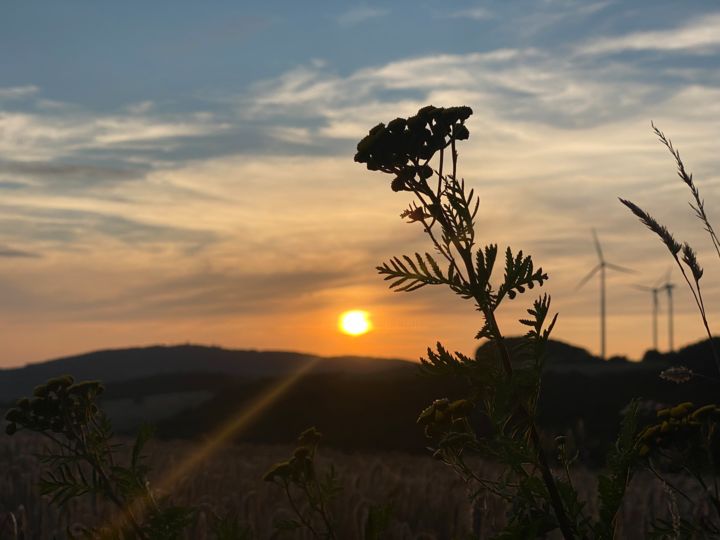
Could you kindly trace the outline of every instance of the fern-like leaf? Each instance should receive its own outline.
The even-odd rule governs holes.
[[[390,281],[389,288],[399,292],[410,292],[421,288],[427,285],[434,285],[447,283],[447,280],[437,276],[442,274],[437,264],[430,263],[430,269],[420,254],[416,253],[414,259],[406,255],[401,258],[397,257],[393,257],[389,263],[384,263],[376,268],[378,273],[385,276],[384,281]],[[428,257],[433,258],[426,254],[426,258]]]
[[[542,286],[548,278],[547,274],[540,267],[535,271],[531,256],[523,256],[523,252],[519,251],[516,256],[513,256],[511,249],[507,247],[506,255],[504,283],[499,287],[497,297],[497,304],[506,294],[510,299],[514,299],[518,293],[524,293],[526,289],[532,289],[535,285]]]

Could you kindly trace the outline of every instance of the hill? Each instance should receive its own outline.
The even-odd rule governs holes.
[[[329,358],[286,352],[231,351],[212,347],[183,346],[103,351],[0,372],[0,389],[6,396],[24,394],[49,377],[68,372],[79,379],[94,378],[103,380],[107,388],[102,405],[111,417],[118,432],[131,432],[143,421],[156,425],[161,438],[205,438],[267,395],[282,378],[313,362],[315,367],[276,398],[268,408],[236,437],[238,441],[288,443],[303,429],[314,424],[325,433],[328,444],[348,450],[370,449],[424,452],[425,441],[415,421],[420,410],[436,398],[464,396],[465,381],[422,377],[414,362],[349,357]],[[705,377],[689,384],[677,385],[658,378],[660,370],[679,364],[708,375],[715,373],[709,342],[694,343],[674,353],[647,352],[641,363],[618,358],[605,362],[581,348],[553,340],[549,344],[539,408],[540,426],[549,434],[572,433],[588,462],[592,462],[615,435],[622,410],[632,398],[643,398],[651,415],[658,404],[690,400],[700,404],[716,401],[716,383]],[[477,354],[493,353],[484,344]],[[518,346],[518,338],[509,338],[510,347]]]
[[[234,350],[196,345],[160,346],[99,351],[32,364],[19,368],[0,370],[0,403],[29,393],[38,384],[52,377],[70,374],[77,380],[100,380],[107,384],[152,377],[188,373],[218,374],[251,379],[281,376],[303,368],[307,364],[313,363],[311,372],[358,373],[376,373],[390,370],[412,368],[412,363],[403,360],[370,358],[346,356],[338,357],[321,357],[304,353],[276,351]]]

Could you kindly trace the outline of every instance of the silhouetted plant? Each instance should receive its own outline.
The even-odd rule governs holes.
[[[337,540],[341,538],[337,532],[331,506],[341,490],[335,470],[332,465],[322,473],[318,472],[315,460],[319,443],[323,435],[315,428],[311,426],[298,437],[298,445],[290,459],[276,464],[263,476],[264,480],[282,487],[294,517],[290,519],[280,519],[275,522],[277,536],[301,529],[306,529],[316,538],[322,540]],[[390,506],[371,506],[362,536],[366,540],[379,540],[390,522]]]
[[[97,399],[103,392],[103,386],[97,381],[76,382],[68,375],[52,379],[34,389],[32,397],[19,399],[6,415],[6,434],[11,435],[23,430],[38,433],[50,441],[39,458],[47,469],[40,483],[40,493],[49,496],[51,503],[62,506],[72,499],[84,496],[96,496],[111,502],[122,515],[118,524],[95,527],[80,527],[80,535],[87,538],[106,538],[111,539],[134,538],[152,540],[175,539],[189,526],[194,509],[171,505],[155,498],[147,478],[149,469],[145,464],[144,447],[152,435],[150,427],[141,428],[132,447],[127,465],[120,464],[120,455],[126,449],[114,442],[111,423],[97,403]],[[219,534],[218,538],[241,540],[248,536]],[[217,519],[218,530],[228,531],[225,521]]]
[[[449,351],[439,343],[422,362],[422,371],[433,376],[459,376],[469,383],[467,395],[458,400],[437,399],[418,418],[433,446],[433,455],[455,469],[468,483],[477,486],[476,497],[486,490],[508,501],[508,525],[498,538],[532,538],[559,529],[565,538],[613,537],[614,521],[628,483],[636,452],[636,406],[629,407],[618,442],[608,461],[609,471],[599,478],[600,519],[594,522],[586,513],[568,473],[572,458],[560,451],[561,463],[566,471],[566,478],[556,477],[551,470],[535,422],[545,347],[557,317],[550,314],[550,297],[542,294],[519,322],[529,329],[518,347],[510,351],[495,315],[505,299],[511,300],[530,289],[543,285],[549,276],[521,251],[506,249],[498,264],[498,244],[476,248],[475,222],[480,200],[458,175],[457,142],[470,137],[465,122],[473,112],[469,107],[438,108],[431,106],[420,109],[415,116],[375,126],[358,145],[355,161],[366,164],[368,169],[392,174],[391,189],[410,192],[415,198],[401,215],[411,223],[419,223],[433,245],[434,251],[394,257],[377,268],[393,290],[408,292],[430,285],[444,285],[464,299],[473,301],[484,320],[476,338],[489,340],[492,344],[477,359]],[[504,465],[501,475],[493,478],[480,476],[467,461],[468,455],[478,455]],[[480,433],[471,418],[481,419],[485,427]],[[494,274],[501,265],[503,274],[498,281]]]
[[[653,538],[696,537],[720,537],[720,491],[718,475],[718,463],[720,459],[720,407],[712,403],[697,407],[693,403],[687,402],[657,411],[657,422],[646,427],[640,434],[640,454],[644,460],[643,464],[657,476],[675,494],[695,505],[699,501],[693,501],[688,494],[672,482],[667,472],[680,472],[688,475],[697,482],[715,514],[714,519],[707,518],[696,520],[678,513],[670,520],[659,520],[654,523]],[[643,224],[660,238],[672,256],[690,290],[702,320],[718,373],[720,376],[720,360],[708,322],[707,311],[700,284],[704,272],[697,259],[696,251],[686,242],[680,244],[666,227],[633,202],[620,198],[621,202],[635,214]],[[692,174],[688,173],[678,151],[667,136],[653,124],[653,131],[674,158],[678,176],[690,189],[692,197],[690,206],[708,234],[716,253],[720,258],[720,243],[707,215],[704,202],[694,181]],[[661,378],[679,384],[687,384],[698,376],[718,382],[716,378],[696,373],[684,366],[675,366],[660,373]]]

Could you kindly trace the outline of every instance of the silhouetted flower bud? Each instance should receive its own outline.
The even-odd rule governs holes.
[[[422,147],[418,153],[419,158],[424,160],[428,160],[432,158],[435,152],[435,149],[429,145],[426,144],[422,146]]]
[[[660,425],[652,425],[647,428],[640,433],[640,438],[642,441],[646,441],[650,439],[656,435],[660,429]]]
[[[459,417],[465,417],[472,413],[474,409],[474,404],[468,400],[464,399],[460,399],[452,402],[448,408],[449,412],[454,416]]]
[[[432,422],[434,417],[435,409],[434,405],[430,405],[422,411],[417,420],[417,423],[421,425],[426,425]]]
[[[24,411],[29,411],[30,409],[30,400],[27,398],[22,398],[16,401],[16,403],[17,407]]]
[[[443,399],[438,399],[433,402],[433,406],[434,406],[436,410],[446,410],[449,406],[450,403],[448,398],[441,398]]]
[[[45,397],[47,396],[49,392],[48,388],[46,384],[42,384],[35,387],[33,391],[33,395],[37,397]]]
[[[407,124],[406,120],[402,118],[397,118],[388,123],[387,128],[389,132],[396,133],[400,133],[404,131]]]
[[[420,167],[419,166],[417,173],[420,178],[424,180],[431,177],[433,174],[433,170],[429,165],[425,165]]]
[[[453,130],[453,135],[456,140],[467,140],[469,137],[469,131],[466,126],[460,124],[455,126]]]
[[[473,112],[471,108],[467,106],[456,106],[454,107],[450,107],[445,109],[444,114],[448,119],[452,119],[451,122],[459,121],[463,121],[470,117]]]
[[[68,375],[64,375],[58,377],[52,378],[47,381],[46,385],[49,392],[58,392],[68,387],[73,384],[74,380],[72,376]]]
[[[78,383],[74,384],[67,388],[67,393],[75,395],[82,396],[86,398],[90,398],[91,396],[95,396],[101,393],[103,388],[98,381],[83,381]]]
[[[397,177],[392,180],[391,185],[391,189],[396,192],[402,191],[407,189],[407,185],[404,179],[400,177]]]
[[[426,120],[421,117],[416,115],[408,118],[407,121],[407,127],[413,132],[419,131],[419,130],[423,129],[426,124]]]
[[[302,432],[298,439],[299,444],[303,445],[314,446],[319,442],[322,437],[322,433],[320,432],[313,426],[309,428]]]
[[[6,426],[5,431],[7,435],[11,436],[15,434],[16,433],[18,429],[16,424],[15,423],[11,423]]]
[[[418,110],[417,116],[421,118],[427,122],[432,118],[437,109],[433,105],[428,105]]]
[[[288,478],[292,471],[291,465],[288,461],[285,461],[274,464],[269,471],[263,476],[263,480],[268,481],[273,481],[277,478]]]
[[[693,419],[698,419],[702,418],[715,411],[716,407],[713,403],[699,408],[693,412],[690,416]]]
[[[687,415],[689,411],[693,406],[693,402],[685,402],[673,407],[670,411],[670,416],[673,418],[679,418]]]

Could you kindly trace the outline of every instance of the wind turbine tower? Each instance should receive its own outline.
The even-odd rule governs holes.
[[[640,290],[652,293],[652,336],[653,350],[658,351],[658,324],[659,302],[659,293],[665,289],[665,285],[660,285],[658,280],[653,287],[651,287],[640,285],[634,285],[633,287]]]
[[[600,276],[600,326],[601,358],[606,360],[606,269],[610,269],[627,273],[633,273],[634,271],[606,261],[604,258],[601,246],[596,231],[592,229],[593,238],[597,255],[600,262],[577,284],[576,290],[578,290],[598,272]]]
[[[673,308],[673,297],[672,292],[675,286],[670,280],[670,271],[667,272],[665,283],[660,288],[666,291],[668,303],[668,330],[669,346],[670,352],[674,352],[674,334],[673,319],[674,315]]]

